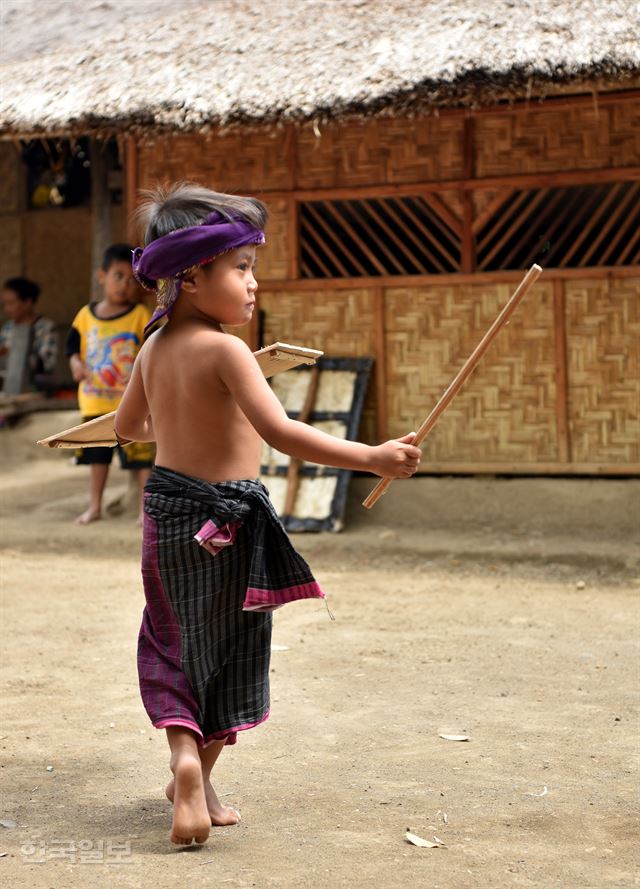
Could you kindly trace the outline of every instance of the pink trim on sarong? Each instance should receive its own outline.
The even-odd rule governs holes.
[[[205,739],[200,728],[196,723],[189,720],[173,718],[166,718],[153,723],[155,728],[160,729],[166,728],[172,726],[179,726],[188,728],[194,732],[197,736],[198,745],[204,749],[212,743],[218,741],[225,740],[227,745],[234,745],[237,741],[237,732],[244,731],[256,727],[266,721],[269,717],[270,713],[268,709],[264,716],[259,720],[253,722],[245,723],[227,730],[211,734]]]
[[[248,587],[243,605],[243,611],[271,611],[281,607],[290,602],[302,599],[314,598],[325,599],[325,593],[316,581],[308,583],[301,584],[275,590],[269,590],[252,587]]]

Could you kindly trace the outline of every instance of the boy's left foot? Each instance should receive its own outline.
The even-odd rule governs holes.
[[[221,804],[213,787],[209,781],[204,780],[205,791],[205,795],[212,826],[229,826],[237,824],[242,820],[240,814],[236,809]],[[167,786],[165,791],[166,795],[170,802],[174,803],[174,779],[172,779]]]

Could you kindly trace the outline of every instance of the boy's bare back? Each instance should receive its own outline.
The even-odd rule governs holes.
[[[148,339],[140,355],[141,373],[157,445],[157,464],[213,482],[258,477],[260,464],[261,440],[221,377],[221,369],[228,351],[225,347],[230,336],[203,323],[186,321],[177,324],[171,323]]]

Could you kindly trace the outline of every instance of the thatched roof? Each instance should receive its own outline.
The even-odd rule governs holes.
[[[540,96],[561,88],[565,91],[620,88],[637,83],[640,72],[640,5],[630,0],[448,0],[274,0],[260,4],[246,0],[68,0],[56,6],[41,0],[3,0],[0,132],[5,135],[130,130],[189,130],[218,125],[257,125],[382,113],[426,112],[443,106],[472,106],[527,95]]]

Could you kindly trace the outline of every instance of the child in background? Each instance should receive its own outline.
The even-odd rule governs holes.
[[[38,314],[36,310],[36,303],[40,294],[40,287],[34,282],[24,277],[15,277],[5,281],[2,288],[2,307],[7,320],[0,330],[0,357],[6,357],[6,364],[3,387],[4,393],[13,395],[46,388],[53,380],[58,354],[58,340],[54,321]]]
[[[269,664],[272,610],[294,599],[325,597],[306,563],[294,549],[269,500],[266,488],[258,480],[262,439],[283,452],[300,459],[397,478],[411,476],[418,468],[421,452],[411,444],[414,434],[373,447],[341,439],[289,418],[264,377],[247,344],[221,327],[248,324],[254,310],[257,286],[254,273],[257,246],[263,243],[267,211],[258,200],[218,194],[187,182],[156,194],[146,203],[147,224],[144,249],[134,251],[134,271],[139,281],[157,292],[159,307],[153,318],[169,315],[167,324],[149,337],[139,354],[115,421],[116,434],[131,440],[157,442],[157,461],[146,488],[142,569],[146,601],[138,645],[138,668],[143,702],[155,727],[166,729],[173,778],[165,791],[174,805],[171,841],[177,844],[205,843],[212,825],[236,824],[240,817],[235,809],[221,804],[208,778],[224,745],[236,743],[237,733],[261,724],[269,716]]]
[[[96,303],[86,305],[77,313],[68,336],[66,351],[74,380],[79,383],[78,394],[79,407],[84,421],[109,413],[118,407],[131,373],[135,359],[142,345],[145,326],[151,316],[145,305],[135,303],[137,286],[131,270],[132,249],[127,244],[114,244],[106,249],[98,275],[103,297]],[[78,465],[91,465],[89,508],[76,519],[76,523],[84,525],[102,518],[102,500],[113,452],[108,446],[81,449],[75,459]],[[142,519],[142,500],[144,485],[149,476],[153,460],[153,445],[133,443],[118,449],[122,467],[134,472],[137,476],[140,493],[140,523]]]

